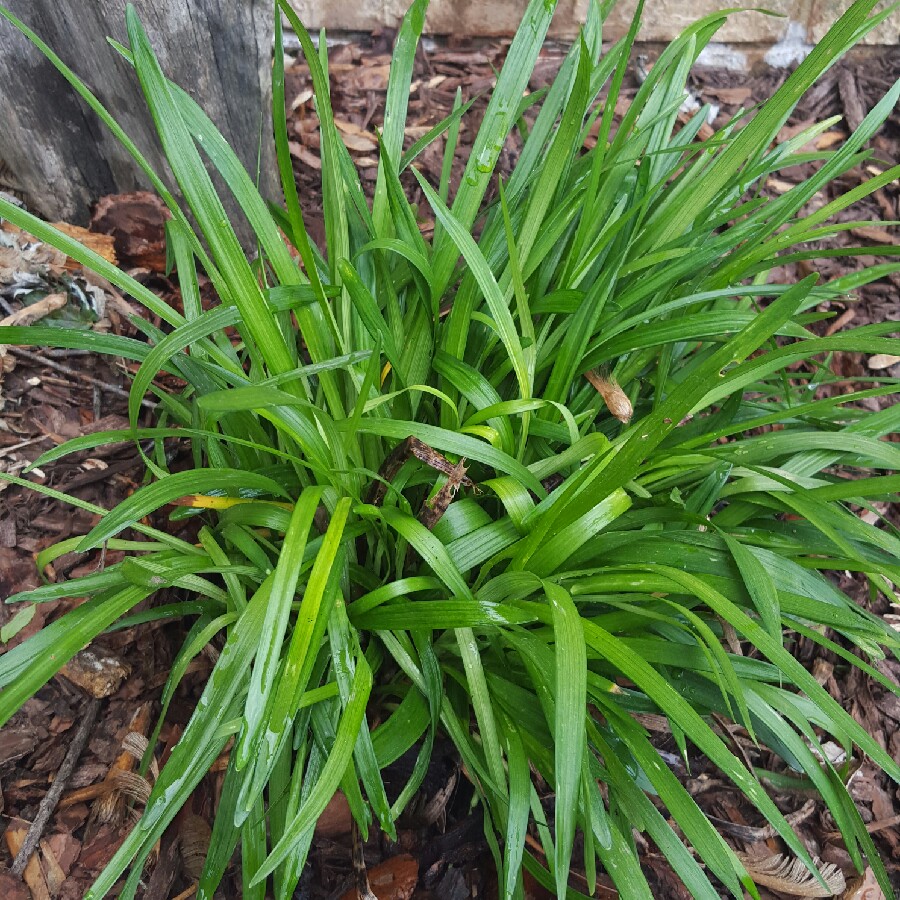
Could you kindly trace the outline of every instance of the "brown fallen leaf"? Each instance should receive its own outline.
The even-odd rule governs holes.
[[[128,739],[137,734],[143,741],[143,747],[146,748],[146,734],[152,726],[152,705],[148,702],[138,707],[129,725],[129,733],[124,743],[124,748],[113,763],[104,780],[112,785],[120,776],[135,775],[134,770],[143,755],[142,749],[132,740]],[[134,786],[127,795],[125,790],[117,786],[101,797],[94,811],[98,821],[102,823],[108,822],[121,823],[125,809],[125,797],[133,794]],[[149,783],[142,779],[147,788],[146,797],[142,797],[144,803],[149,795]]]
[[[22,275],[34,275],[49,280],[59,279],[66,271],[67,256],[63,253],[50,245],[36,240],[31,235],[6,221],[1,230],[7,235],[0,247],[0,284],[11,284],[19,281]]]
[[[380,900],[409,900],[414,892],[418,879],[418,864],[414,858],[407,854],[402,854],[386,860],[368,872],[368,879],[371,892]],[[341,900],[357,900],[357,892],[355,886],[342,895]]]
[[[192,880],[199,881],[209,849],[212,830],[206,819],[193,813],[188,813],[182,818],[180,826],[180,846],[182,862],[185,871]]]
[[[449,475],[446,482],[430,501],[426,500],[419,514],[419,520],[428,530],[432,530],[443,515],[458,492],[467,471],[464,458],[457,464]]]
[[[384,460],[379,470],[379,478],[373,481],[367,496],[367,502],[379,506],[386,495],[389,483],[394,479],[404,463],[412,456],[439,472],[449,476],[455,471],[456,465],[421,440],[411,436],[396,445]],[[460,483],[464,486],[478,490],[477,486],[464,473]]]
[[[624,424],[628,424],[633,416],[633,407],[629,398],[615,380],[604,376],[594,371],[585,372],[585,377],[601,396],[612,415]]]
[[[350,833],[352,820],[349,805],[343,792],[338,791],[329,802],[316,823],[315,830],[316,836],[332,840],[343,837]]]
[[[122,266],[146,268],[154,272],[164,272],[166,265],[166,249],[165,224],[172,215],[161,199],[156,195],[146,190],[101,197],[94,205],[90,225],[91,231],[110,236],[114,243],[115,253]]]

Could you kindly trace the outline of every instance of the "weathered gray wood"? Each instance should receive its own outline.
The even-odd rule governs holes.
[[[89,216],[89,204],[101,195],[146,187],[131,159],[49,62],[7,21],[0,18],[0,158],[6,161],[32,208],[47,218],[84,224]],[[167,76],[187,90],[209,114],[252,174],[262,153],[260,181],[264,194],[274,198],[276,185],[270,110],[272,4],[267,0],[135,0],[135,5]],[[8,8],[44,39],[99,97],[160,173],[168,172],[134,72],[105,41],[108,34],[127,45],[124,0],[3,0]]]

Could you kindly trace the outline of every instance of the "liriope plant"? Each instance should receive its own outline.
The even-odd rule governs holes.
[[[893,261],[830,280],[775,281],[775,267],[838,253],[812,244],[852,225],[835,216],[900,175],[896,166],[810,212],[810,198],[871,156],[866,144],[898,102],[897,84],[838,149],[812,153],[805,149],[834,119],[779,143],[778,134],[802,95],[841,55],[892,12],[857,0],[770,99],[701,141],[704,108],[684,124],[679,117],[690,67],[727,18],[725,12],[700,19],[666,48],[618,123],[612,118],[640,22],[604,52],[600,41],[611,2],[591,3],[584,28],[546,92],[524,93],[553,14],[554,2],[531,1],[491,94],[459,185],[449,179],[464,103],[409,148],[404,146],[405,113],[426,0],[416,0],[401,23],[391,69],[376,188],[370,203],[332,119],[325,41],[316,46],[285,0],[276,0],[272,116],[285,204],[270,207],[195,100],[165,77],[133,8],[127,11],[129,46],[117,48],[134,67],[177,184],[168,187],[82,81],[16,16],[0,13],[40,49],[125,146],[173,213],[167,235],[183,298],[183,314],[73,238],[0,199],[0,215],[107,279],[163,323],[133,318],[139,338],[37,327],[0,327],[0,343],[83,348],[139,362],[129,398],[130,428],[78,437],[40,456],[34,466],[113,442],[133,442],[147,465],[145,486],[108,511],[19,477],[0,476],[101,516],[90,533],[43,550],[39,567],[67,551],[124,550],[124,559],[95,573],[7,598],[18,605],[78,596],[88,599],[0,658],[0,721],[6,721],[80,649],[108,629],[181,616],[187,633],[163,692],[159,722],[192,659],[213,641],[220,652],[194,712],[155,783],[144,813],[87,895],[102,898],[129,872],[119,897],[135,896],[149,852],[223,751],[229,763],[197,896],[211,898],[240,844],[244,897],[291,897],[307,859],[317,818],[340,789],[363,836],[374,826],[390,834],[424,779],[437,735],[452,739],[482,809],[503,896],[523,896],[522,869],[564,897],[577,835],[589,887],[603,870],[625,898],[652,896],[633,835],[646,834],[695,898],[759,896],[745,862],[719,834],[651,741],[640,714],[663,715],[682,754],[703,753],[755,808],[816,883],[825,883],[809,851],[768,795],[765,780],[817,791],[832,814],[855,866],[870,865],[887,894],[889,878],[845,784],[862,755],[900,782],[900,768],[791,655],[801,636],[896,691],[874,663],[899,647],[896,633],[839,589],[829,573],[849,571],[889,597],[900,575],[896,529],[858,514],[898,494],[897,405],[866,413],[858,402],[895,393],[893,379],[860,379],[852,393],[827,392],[835,352],[899,353],[888,323],[817,336],[822,305],[899,268]],[[307,232],[290,159],[284,109],[282,14],[295,30],[312,77],[320,126],[326,244],[317,247]],[[254,230],[258,254],[247,261],[207,170],[217,170]],[[812,160],[816,174],[774,198],[759,190],[769,175]],[[164,514],[170,503],[203,517],[195,544],[167,532]],[[715,725],[724,716],[773,756],[737,756]],[[403,181],[411,171],[436,221],[432,239],[424,238]],[[399,795],[386,791],[381,771],[411,750],[417,762]],[[443,140],[445,165],[436,185],[415,168],[419,153]],[[508,139],[523,142],[514,171],[498,179],[497,161]],[[158,423],[144,428],[137,415],[148,391],[157,399]],[[218,303],[201,308],[197,272],[210,278]],[[844,747],[847,762],[835,765],[821,747],[827,739]],[[171,392],[154,383],[160,371],[181,379]],[[169,471],[166,450],[181,446],[180,471]],[[166,587],[179,591],[156,605],[144,603]]]

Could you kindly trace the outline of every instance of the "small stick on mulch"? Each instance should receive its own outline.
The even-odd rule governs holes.
[[[22,875],[30,858],[35,850],[56,807],[68,781],[89,738],[99,713],[102,702],[99,698],[91,698],[88,702],[79,725],[74,735],[68,751],[47,793],[41,801],[38,812],[12,865],[12,872],[18,876]]]
[[[707,818],[720,831],[728,834],[750,844],[761,843],[776,837],[778,833],[773,825],[768,825],[757,827],[735,823],[707,814]],[[785,819],[791,827],[795,827],[810,818],[816,811],[815,801],[809,799],[799,810],[785,815]]]
[[[874,834],[884,830],[897,827],[900,823],[900,815],[895,815],[884,819],[871,822],[864,826],[869,834]],[[842,833],[838,831],[830,831],[824,833],[824,837],[829,840],[839,839],[843,837]]]
[[[173,900],[187,900],[195,895],[198,885],[195,884],[189,887],[177,895]]]
[[[108,384],[96,377],[83,372],[79,372],[56,361],[18,347],[9,347],[10,351],[16,356],[34,363],[38,365],[52,369],[70,378],[75,382],[84,381],[96,386],[102,391],[126,398],[130,396],[128,391],[115,385]],[[141,405],[151,410],[156,408],[156,403],[142,398]]]

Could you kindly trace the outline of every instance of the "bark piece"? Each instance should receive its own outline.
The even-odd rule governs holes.
[[[93,697],[98,698],[109,697],[117,691],[126,677],[130,674],[130,668],[126,663],[110,652],[98,646],[93,646],[80,651],[60,669],[60,673],[70,681],[80,687]]]
[[[26,884],[19,878],[6,871],[0,871],[0,895],[6,900],[32,900],[32,896]]]
[[[30,857],[20,873],[11,872],[10,876],[14,879],[17,873],[22,877],[30,892],[33,900],[50,900],[50,893],[39,862],[37,857],[29,855]],[[5,837],[8,849],[13,856],[18,857],[24,847],[29,829],[28,823],[16,818],[11,822],[5,833]]]
[[[52,226],[78,241],[113,264],[117,264],[117,256],[115,251],[113,239],[108,235],[96,233],[77,225],[72,225],[65,222],[54,222]],[[66,262],[66,270],[71,271],[78,271],[82,270],[82,265],[69,257]]]

